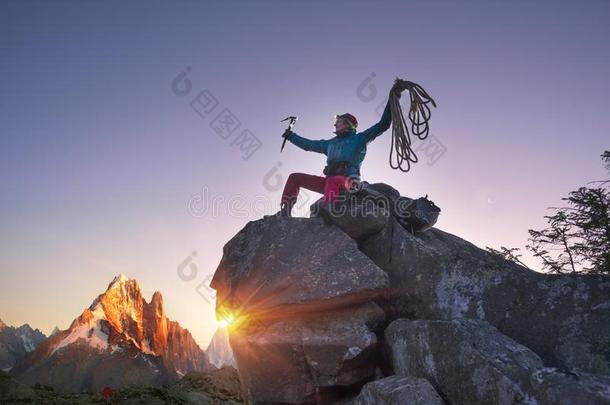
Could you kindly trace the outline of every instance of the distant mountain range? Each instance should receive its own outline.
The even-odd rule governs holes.
[[[205,353],[196,343],[189,331],[167,317],[164,310],[162,295],[158,292],[154,293],[149,304],[144,300],[137,281],[119,274],[80,316],[75,319],[67,330],[55,331],[47,340],[41,333],[27,334],[23,341],[32,343],[24,346],[25,353],[11,369],[10,374],[23,383],[30,385],[37,383],[50,386],[59,392],[79,392],[84,391],[97,392],[108,386],[115,388],[137,385],[158,385],[171,383],[190,371],[209,371],[216,368],[210,364]],[[0,334],[9,327],[3,326]]]
[[[0,370],[7,371],[11,369],[14,365],[28,353],[33,351],[39,344],[47,338],[40,330],[31,328],[29,324],[25,324],[17,328],[8,326],[0,319]]]

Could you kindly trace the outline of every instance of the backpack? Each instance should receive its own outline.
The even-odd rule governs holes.
[[[398,222],[404,227],[412,232],[424,232],[433,226],[437,222],[441,209],[428,199],[428,195],[415,199],[411,199],[407,197],[399,197],[395,205],[395,210],[393,213]]]
[[[428,199],[428,195],[416,199],[412,199],[408,197],[400,196],[400,193],[392,187],[383,183],[376,183],[370,184],[366,182],[362,182],[359,192],[368,195],[380,197],[385,197],[390,205],[390,211],[399,223],[406,229],[412,232],[423,232],[429,229],[437,222],[441,209],[432,201]]]

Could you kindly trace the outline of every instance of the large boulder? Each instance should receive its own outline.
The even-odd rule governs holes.
[[[389,319],[404,317],[418,319],[451,319],[464,317],[486,320],[508,336],[531,349],[541,356],[546,365],[595,373],[610,374],[610,277],[593,275],[552,275],[535,272],[502,258],[450,233],[434,228],[422,233],[411,234],[390,217],[387,228],[361,242],[361,250],[390,275],[390,295],[393,310],[388,313]]]
[[[486,320],[510,337],[530,348],[540,355],[547,365],[594,373],[610,374],[610,300],[610,276],[594,275],[552,275],[535,272],[478,247],[467,241],[436,228],[431,228],[425,232],[411,232],[404,214],[409,211],[400,202],[406,198],[388,184],[366,184],[361,192],[350,195],[339,202],[333,213],[323,209],[318,210],[320,215],[358,241],[362,251],[390,276],[392,310],[388,315],[390,319],[401,317],[428,319],[450,319],[464,317]]]
[[[503,335],[490,325],[482,321],[463,319],[448,321],[435,321],[398,319],[392,322],[385,331],[387,349],[394,372],[398,374],[428,379],[445,398],[449,398],[454,404],[504,404],[524,402],[530,392],[529,381],[532,372],[543,367],[542,360],[533,352]]]
[[[250,403],[288,403],[327,402],[340,396],[338,392],[353,386],[358,387],[374,378],[378,363],[378,342],[376,332],[380,332],[385,325],[385,312],[374,302],[383,298],[389,285],[388,276],[357,248],[356,242],[338,228],[326,225],[321,218],[284,218],[272,217],[249,223],[225,245],[223,257],[210,285],[217,291],[217,317],[234,320],[229,329],[229,340],[239,373],[243,393]]]
[[[610,404],[610,377],[593,376],[581,374],[579,378],[568,382],[566,375],[556,371],[544,368],[542,360],[534,352],[503,335],[494,327],[485,321],[463,318],[450,321],[432,320],[415,320],[399,319],[392,322],[385,331],[385,343],[393,370],[396,374],[427,379],[446,400],[453,404],[504,404],[527,403],[550,404],[575,404],[572,399],[585,399],[592,403]],[[570,392],[569,396],[561,396],[562,389]]]
[[[209,286],[216,290],[216,308],[218,314],[231,313],[237,317],[240,313],[259,320],[272,318],[283,319],[301,312],[327,311],[331,309],[366,302],[384,296],[389,284],[388,276],[357,248],[356,242],[336,227],[326,226],[321,218],[279,218],[274,217],[250,222],[224,246],[222,259]]]
[[[265,326],[237,328],[230,331],[230,343],[234,353],[244,394],[251,403],[328,403],[333,399],[338,399],[336,388],[367,382],[375,377],[378,343],[375,331],[383,325],[384,313],[375,303],[370,302],[357,306],[309,316],[301,319],[290,319],[283,321],[274,321]]]

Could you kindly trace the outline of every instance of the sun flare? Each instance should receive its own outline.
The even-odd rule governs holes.
[[[221,319],[217,320],[219,327],[226,328],[230,327],[231,325],[235,323],[236,319],[234,315],[229,313],[224,315]]]

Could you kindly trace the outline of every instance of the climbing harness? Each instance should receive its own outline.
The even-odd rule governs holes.
[[[431,112],[428,103],[436,107],[436,103],[420,85],[412,82],[396,78],[394,86],[390,92],[390,104],[392,120],[392,140],[389,160],[390,166],[394,169],[399,169],[404,172],[408,172],[410,168],[411,162],[417,163],[418,159],[415,153],[411,147],[411,136],[399,102],[399,94],[404,90],[408,90],[410,95],[410,108],[408,116],[410,122],[411,132],[421,140],[425,140],[429,132],[429,121],[431,117]]]

